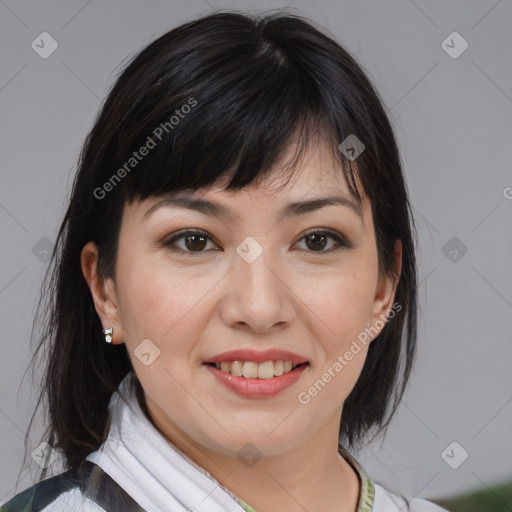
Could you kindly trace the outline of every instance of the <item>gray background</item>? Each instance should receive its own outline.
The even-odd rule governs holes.
[[[121,64],[154,38],[182,22],[217,9],[259,9],[288,7],[289,12],[305,15],[326,28],[355,55],[377,87],[390,110],[401,149],[420,237],[421,318],[419,359],[408,391],[386,438],[370,445],[357,456],[374,479],[413,496],[444,496],[473,488],[483,488],[512,478],[512,379],[511,375],[512,281],[512,178],[512,1],[302,1],[226,2],[189,0],[185,2],[145,1],[27,1],[3,0],[0,4],[1,44],[0,108],[1,112],[0,267],[0,322],[2,336],[0,366],[0,503],[12,494],[21,459],[23,439],[34,400],[30,378],[19,384],[30,357],[29,335],[45,264],[45,250],[54,239],[64,211],[80,147]],[[470,455],[458,469],[451,469],[440,454],[454,440]],[[60,44],[50,58],[42,59],[30,45],[45,30]],[[467,50],[455,60],[440,45],[455,30],[470,44]],[[449,453],[451,461],[461,459],[461,447]],[[22,482],[29,484],[29,472],[25,472]]]

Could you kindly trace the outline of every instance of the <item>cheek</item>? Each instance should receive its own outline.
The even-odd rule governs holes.
[[[348,264],[312,282],[306,283],[308,288],[303,288],[302,296],[306,305],[317,315],[323,325],[324,334],[320,339],[324,340],[325,348],[329,353],[341,350],[355,338],[371,322],[377,278],[376,264],[369,258],[357,257]]]
[[[210,287],[201,286],[207,283],[198,283],[182,272],[177,271],[157,259],[144,258],[144,254],[137,257],[134,253],[129,265],[125,265],[124,277],[120,293],[124,299],[122,306],[123,318],[127,325],[126,344],[134,369],[146,395],[152,399],[154,403],[167,406],[169,411],[180,410],[186,420],[190,405],[187,401],[187,393],[183,391],[183,384],[191,381],[194,369],[190,364],[191,353],[204,328],[201,322],[205,316],[204,305],[206,301],[201,299]],[[151,353],[148,365],[139,355],[146,352]],[[142,345],[143,340],[151,340],[151,344]],[[145,346],[143,353],[139,347]]]
[[[342,275],[330,290],[332,301],[325,301],[326,316],[330,321],[330,327],[335,335],[328,337],[328,342],[324,347],[326,357],[323,366],[319,371],[320,377],[323,382],[328,381],[322,402],[336,403],[344,400],[352,390],[363,368],[368,349],[368,342],[365,338],[365,329],[370,325],[373,309],[373,304],[377,278],[377,261],[369,258],[359,260],[352,266],[351,271]]]
[[[315,334],[318,341],[316,353],[317,364],[312,364],[310,377],[305,381],[298,397],[299,403],[305,406],[314,420],[319,425],[335,411],[339,409],[356,384],[364,365],[369,345],[359,338],[369,324],[372,310],[374,284],[369,271],[354,271],[331,280],[321,289],[325,292],[316,296],[317,306],[310,308],[318,312],[326,327]]]
[[[333,320],[334,324],[333,330],[337,333],[341,340],[346,340],[355,336],[367,325],[372,313],[375,288],[375,283],[369,276],[368,270],[361,270],[360,272],[356,272],[342,279],[338,288],[333,291],[333,300],[330,306],[330,316]]]
[[[201,324],[207,316],[205,310],[208,304],[207,291],[213,287],[219,276],[213,275],[193,278],[190,272],[180,271],[160,259],[146,257],[142,254],[133,254],[129,261],[120,262],[120,295],[123,299],[121,306],[123,321],[127,331],[126,344],[133,351],[142,340],[149,338],[161,349],[161,361],[171,364],[182,356],[188,354],[193,347],[193,340],[198,339],[205,326]]]

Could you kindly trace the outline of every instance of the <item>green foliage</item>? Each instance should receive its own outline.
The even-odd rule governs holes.
[[[452,512],[512,512],[512,482],[509,483],[451,498],[438,499],[429,500]]]

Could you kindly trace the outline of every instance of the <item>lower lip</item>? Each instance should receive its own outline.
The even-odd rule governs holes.
[[[254,398],[266,398],[275,396],[296,383],[308,366],[309,365],[305,364],[295,368],[295,369],[280,376],[273,377],[269,379],[263,379],[239,377],[222,371],[213,366],[206,365],[207,369],[211,372],[218,381],[232,391],[243,397]]]

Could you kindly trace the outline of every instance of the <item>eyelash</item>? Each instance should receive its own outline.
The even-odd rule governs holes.
[[[342,249],[351,249],[356,246],[342,236],[334,232],[326,230],[313,230],[304,234],[299,241],[303,240],[312,234],[325,235],[333,239],[337,242],[338,246],[330,249],[331,250],[309,251],[305,251],[314,254],[328,253]],[[174,245],[176,241],[180,240],[188,236],[202,236],[213,242],[211,237],[204,232],[193,230],[184,230],[176,234],[163,243],[173,252],[186,253],[194,255],[198,255],[207,252],[207,250],[197,251],[191,251],[179,248]]]

